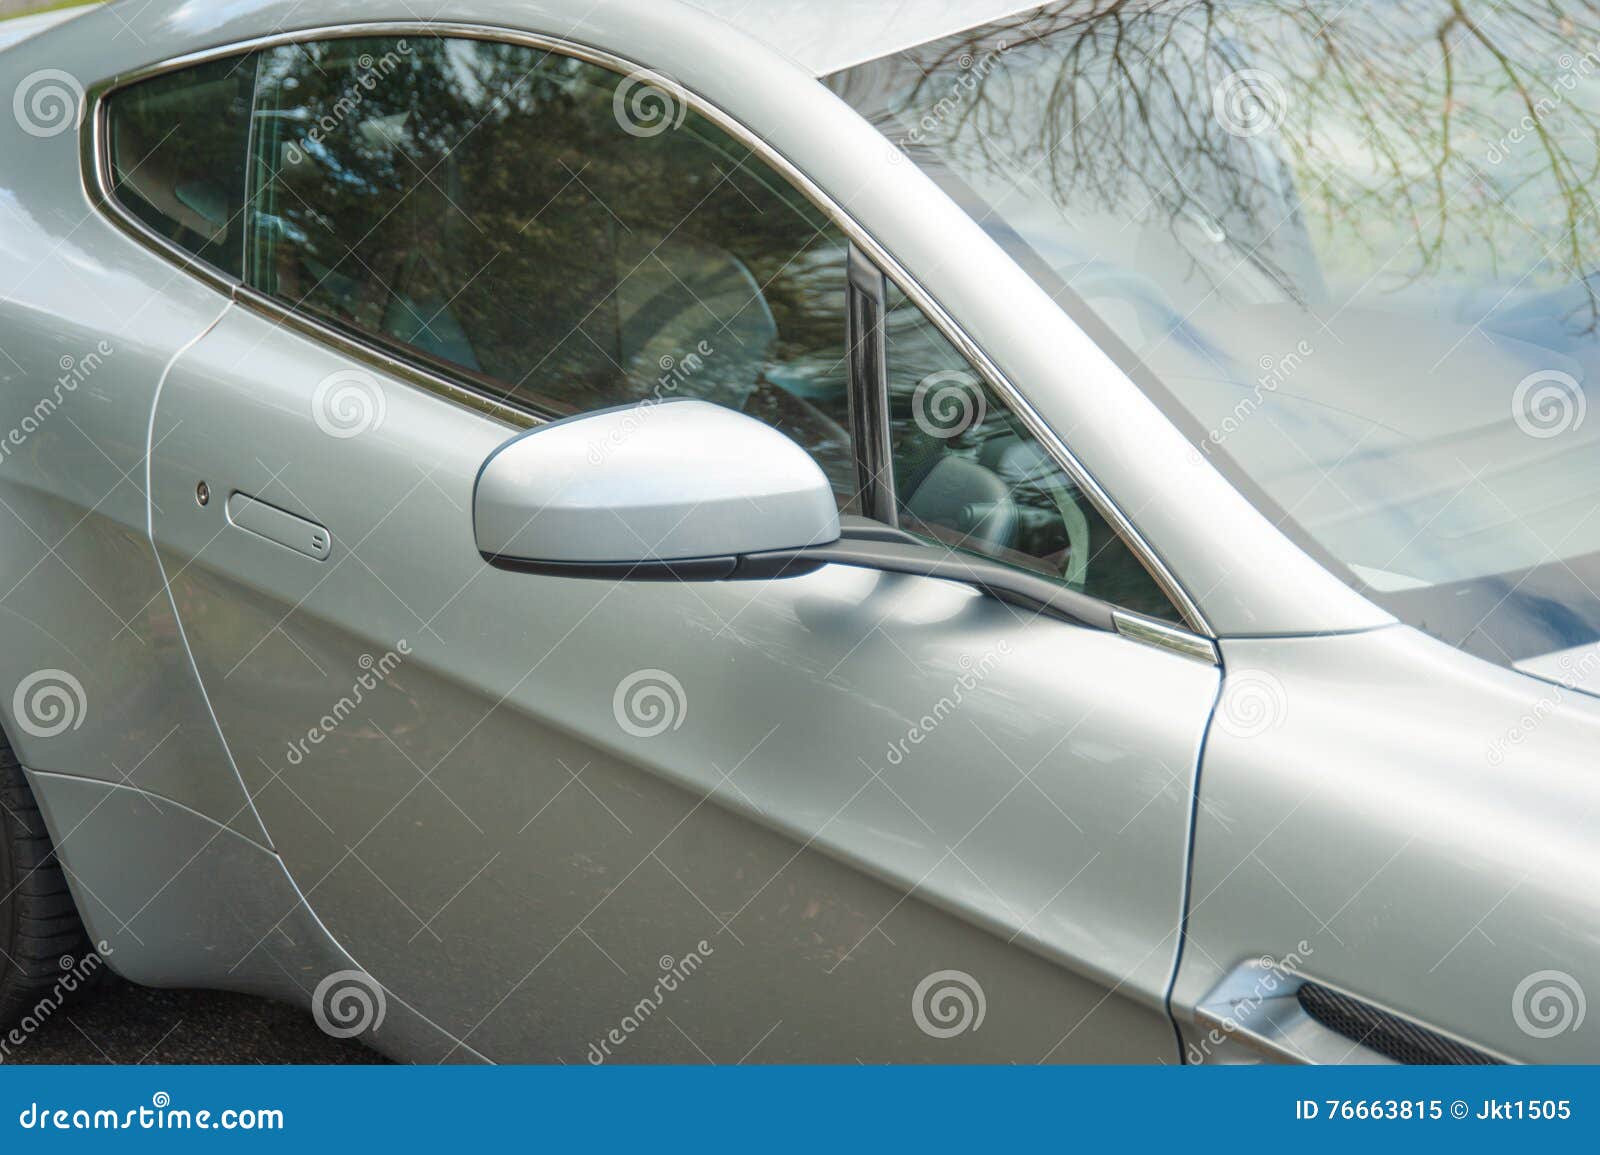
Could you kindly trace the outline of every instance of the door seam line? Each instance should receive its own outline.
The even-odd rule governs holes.
[[[270,834],[258,811],[217,716],[196,661],[154,533],[153,467],[154,431],[159,404],[171,372],[180,359],[216,328],[235,306],[230,298],[214,319],[175,352],[162,371],[152,400],[147,432],[145,462],[147,538],[194,682],[231,770],[269,851],[276,854]]]

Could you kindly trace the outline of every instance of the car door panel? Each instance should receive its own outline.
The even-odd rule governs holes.
[[[152,474],[155,534],[219,721],[289,871],[339,942],[378,979],[488,1056],[580,1060],[652,990],[665,960],[703,954],[704,969],[616,1054],[636,1058],[735,1060],[759,1042],[761,1059],[1170,1059],[1176,1050],[1162,1001],[1174,956],[1194,763],[1218,675],[1212,667],[1126,639],[1024,614],[958,585],[837,568],[771,583],[627,584],[510,574],[486,567],[474,550],[469,503],[478,465],[514,429],[422,389],[377,374],[246,309],[235,309],[173,367],[159,403]],[[220,494],[241,491],[329,528],[332,554],[322,562],[229,525],[220,504],[194,501],[200,480]],[[946,1040],[919,1029],[910,1002],[922,979],[946,970],[968,974],[986,995],[983,1027]],[[355,409],[375,416],[352,436],[329,434],[330,379]]]

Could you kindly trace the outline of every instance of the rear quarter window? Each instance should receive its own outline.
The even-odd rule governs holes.
[[[243,274],[245,167],[256,58],[252,55],[222,59],[154,77],[113,93],[106,104],[111,193],[118,203],[160,236],[198,258],[236,278]]]

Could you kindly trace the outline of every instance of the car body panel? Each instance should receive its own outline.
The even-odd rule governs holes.
[[[28,778],[61,854],[75,863],[69,878],[81,917],[102,959],[124,977],[147,985],[235,990],[299,1004],[311,1003],[320,980],[356,970],[355,963],[337,947],[288,878],[273,852],[194,811],[128,786],[51,773],[29,772]],[[482,1062],[482,1057],[386,991],[384,1020],[364,1037],[379,1050],[406,1061]],[[142,854],[129,855],[129,846],[143,847]]]
[[[353,437],[332,437],[317,421],[318,384],[346,367],[338,353],[237,308],[174,366],[155,414],[155,535],[183,612],[230,628],[189,630],[197,665],[284,863],[337,938],[381,981],[490,1056],[576,1060],[621,1017],[652,960],[709,944],[705,994],[671,1013],[695,1044],[722,1062],[757,1043],[768,1060],[936,1057],[1172,1058],[1163,998],[1174,960],[1191,778],[1218,677],[1214,667],[1117,636],[1019,612],[958,585],[836,567],[775,583],[633,584],[500,572],[478,558],[469,510],[478,467],[514,430],[409,385],[375,378],[382,421]],[[977,977],[989,994],[990,1029],[941,1052],[904,1012],[932,957]],[[240,490],[329,527],[334,551],[325,563],[238,531],[190,496],[202,478],[218,493]],[[660,1026],[634,1042],[634,1057],[697,1059],[680,1034]],[[664,692],[661,732],[632,714]],[[1152,718],[1140,695],[1166,703]]]
[[[150,407],[163,374],[176,353],[221,313],[225,302],[94,211],[83,196],[76,135],[70,123],[35,122],[31,133],[17,117],[0,118],[0,156],[28,158],[26,164],[6,163],[0,188],[0,494],[0,644],[8,658],[0,714],[19,757],[29,768],[63,771],[129,784],[188,806],[254,839],[265,841],[200,694],[159,570],[149,548],[145,473]],[[75,35],[72,24],[43,33],[54,68],[89,75],[104,65],[104,45]],[[31,43],[0,55],[0,84],[11,93],[37,74]],[[67,709],[64,715],[49,714],[52,702]]]
[[[1582,1015],[1543,1038],[1531,999],[1540,974],[1579,993],[1600,990],[1595,944],[1600,935],[1600,852],[1593,834],[1600,805],[1600,701],[1473,659],[1406,626],[1335,638],[1223,641],[1228,682],[1206,744],[1185,953],[1173,1000],[1193,1044],[1192,1011],[1238,962],[1296,955],[1298,971],[1496,1054],[1531,1063],[1600,1061],[1600,1030]]]

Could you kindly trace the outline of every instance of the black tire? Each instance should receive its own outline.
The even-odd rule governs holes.
[[[63,965],[64,958],[77,962],[88,952],[89,943],[42,817],[20,765],[9,743],[0,735],[0,950],[0,1027],[9,1027],[48,996],[54,998],[61,980],[73,968]],[[81,990],[88,982],[75,983]]]

